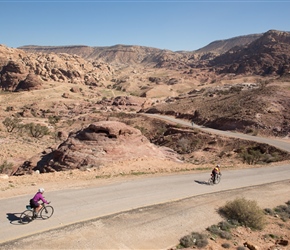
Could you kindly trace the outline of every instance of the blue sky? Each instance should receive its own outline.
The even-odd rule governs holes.
[[[290,11],[290,1],[267,1],[243,0],[221,1],[215,0],[209,1],[179,0],[173,1],[153,0],[109,1],[85,0],[81,1],[67,0],[37,0],[0,0],[0,44],[14,48],[25,45],[45,45],[52,46],[75,45],[102,46],[112,46],[117,44],[146,46],[175,51],[182,50],[192,51],[200,48],[216,40],[226,39],[238,36],[265,32],[271,29],[290,31],[289,15]]]

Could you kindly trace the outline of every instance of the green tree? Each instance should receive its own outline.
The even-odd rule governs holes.
[[[38,124],[31,123],[26,125],[31,135],[32,136],[36,138],[41,138],[45,135],[47,135],[51,132],[49,132],[49,128],[45,126]]]
[[[17,128],[21,127],[20,126],[21,119],[17,118],[12,118],[6,117],[8,118],[4,118],[6,119],[2,122],[5,127],[6,127],[7,132],[11,133],[12,132]]]

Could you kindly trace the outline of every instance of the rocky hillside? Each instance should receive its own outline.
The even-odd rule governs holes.
[[[262,35],[262,36],[246,46],[238,47],[233,48],[209,62],[209,65],[220,73],[228,73],[252,75],[279,75],[277,76],[289,75],[290,69],[290,32],[282,32],[271,30]]]
[[[289,123],[290,125],[290,115],[289,111],[290,105],[290,83],[276,80],[271,83],[245,83],[206,88],[196,91],[190,92],[186,95],[181,96],[174,98],[168,98],[166,102],[157,104],[152,107],[143,110],[143,112],[168,114],[173,115],[191,120],[197,124],[222,130],[236,130],[244,133],[269,135],[273,136],[285,137],[290,134]]]
[[[290,41],[289,43],[290,32],[271,30],[262,34],[256,34],[232,38],[213,42],[206,46],[198,50],[189,52],[176,52],[141,46],[119,45],[108,47],[69,46],[65,47],[53,47],[27,46],[19,47],[23,50],[30,52],[38,52],[49,53],[47,52],[76,54],[87,60],[100,60],[107,63],[121,65],[129,65],[140,64],[150,66],[179,69],[183,70],[189,68],[202,67],[206,66],[212,68],[219,73],[228,73],[254,75],[284,75],[289,73],[289,53]]]
[[[179,85],[179,87],[171,87],[171,93],[162,93],[163,96],[172,96],[194,87],[196,85],[202,83],[208,84],[228,78],[233,78],[233,74],[251,76],[279,76],[288,77],[290,68],[289,58],[290,36],[289,32],[283,32],[271,30],[263,34],[245,36],[214,42],[197,51],[187,52],[176,52],[141,46],[118,45],[110,47],[98,47],[78,46],[56,47],[25,46],[20,49],[12,49],[0,46],[0,85],[3,90],[16,91],[30,89],[38,89],[44,81],[68,82],[93,86],[111,87],[140,96],[147,96],[153,88],[159,91],[157,85],[163,84],[168,86]],[[132,85],[133,80],[136,84]]]
[[[29,173],[38,170],[42,173],[60,171],[72,169],[101,168],[107,163],[111,163],[124,160],[153,158],[158,159],[169,159],[178,161],[178,154],[169,148],[163,147],[158,147],[150,142],[139,130],[117,121],[102,121],[90,125],[82,130],[70,133],[67,139],[59,145],[57,149],[39,158],[35,157],[36,161],[27,161],[16,170],[15,175],[20,175]]]
[[[163,50],[156,48],[142,46],[124,45],[118,45],[106,47],[93,47],[78,45],[80,46],[37,46],[29,45],[20,47],[18,48],[28,52],[55,53],[65,53],[74,55],[74,54],[78,55],[87,60],[101,60],[107,63],[113,64],[120,63],[118,64],[147,63],[151,63],[155,64],[159,62],[160,59],[168,57],[176,57],[176,59],[186,57],[192,57],[193,54],[205,54],[209,53],[220,54],[224,53],[236,46],[244,46],[259,38],[262,34],[255,34],[251,35],[246,35],[223,40],[215,41],[195,51],[178,51],[174,52],[169,50]]]
[[[113,158],[107,147],[96,149],[94,138],[103,142],[110,141],[121,145],[119,134],[109,132],[110,128],[104,127],[96,133],[88,125],[104,121],[127,123],[133,135],[136,129],[158,148],[155,148],[143,138],[143,146],[132,142],[132,148],[128,147],[129,153],[122,152],[121,156],[139,155],[134,150],[149,153],[156,151],[154,157],[158,157],[159,147],[164,146],[171,149],[184,161],[196,164],[205,164],[222,160],[230,165],[245,162],[243,155],[253,152],[263,155],[263,162],[279,161],[288,158],[281,153],[263,146],[227,140],[196,132],[193,128],[178,128],[162,122],[143,117],[140,113],[158,113],[171,115],[192,121],[197,124],[224,130],[233,130],[257,135],[288,137],[290,133],[289,126],[290,121],[289,46],[289,32],[270,31],[263,34],[236,38],[216,42],[197,52],[175,52],[146,47],[117,45],[110,47],[95,48],[84,46],[54,47],[43,47],[31,46],[15,49],[0,46],[1,126],[0,163],[7,160],[13,163],[16,169],[21,165],[18,175],[37,168],[42,171],[55,171],[97,164],[96,154],[100,160],[104,154],[109,158]],[[30,124],[40,124],[49,128],[49,134],[37,139],[26,127]],[[9,119],[18,122],[13,134],[6,129]],[[91,140],[84,140],[82,134],[97,135]],[[72,147],[77,148],[80,155],[75,159]],[[152,152],[141,149],[147,145],[151,145]],[[49,166],[51,160],[56,163]]]
[[[104,47],[75,46],[57,46],[53,47],[33,46],[24,46],[18,48],[27,52],[36,53],[65,53],[73,55],[77,55],[89,61],[102,61],[114,65],[124,65],[145,64],[149,64],[153,65],[157,63],[159,58],[164,56],[171,55],[178,56],[179,53],[176,53],[168,50],[164,50],[148,47],[142,46],[120,45],[114,45],[116,46]]]
[[[65,82],[83,85],[84,84],[94,86],[98,86],[101,82],[105,82],[106,77],[111,76],[114,71],[112,67],[106,64],[99,62],[89,62],[77,55],[51,53],[47,54],[41,53],[27,53],[22,50],[8,48],[1,45],[0,48],[0,85],[2,90],[7,91],[13,91],[26,90],[39,89],[43,83],[52,81],[57,82]]]
[[[195,52],[200,53],[210,53],[221,54],[225,53],[231,49],[238,46],[238,47],[245,46],[251,43],[256,40],[262,36],[262,34],[251,34],[253,35],[248,35],[235,37],[233,38],[215,41],[211,43],[206,46],[195,51]]]

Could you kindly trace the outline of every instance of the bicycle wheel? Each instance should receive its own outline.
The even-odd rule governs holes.
[[[54,208],[51,206],[46,206],[42,208],[40,212],[40,216],[42,219],[46,219],[50,218],[53,214],[54,212]]]
[[[25,224],[30,223],[33,219],[33,210],[26,210],[21,214],[20,219],[20,223]]]
[[[216,176],[215,184],[218,184],[220,181],[221,180],[221,176],[219,175]]]
[[[213,179],[211,177],[208,181],[209,186],[210,185],[211,185],[215,184],[213,183]]]

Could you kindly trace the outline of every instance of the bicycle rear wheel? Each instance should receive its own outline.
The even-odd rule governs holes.
[[[33,210],[25,210],[20,216],[20,223],[25,224],[30,223],[33,219]]]
[[[211,177],[208,181],[209,186],[210,185],[211,185],[215,184],[213,183],[213,179]]]
[[[54,212],[54,208],[51,206],[46,206],[42,208],[40,212],[40,216],[42,219],[46,219],[50,218],[53,214]]]

